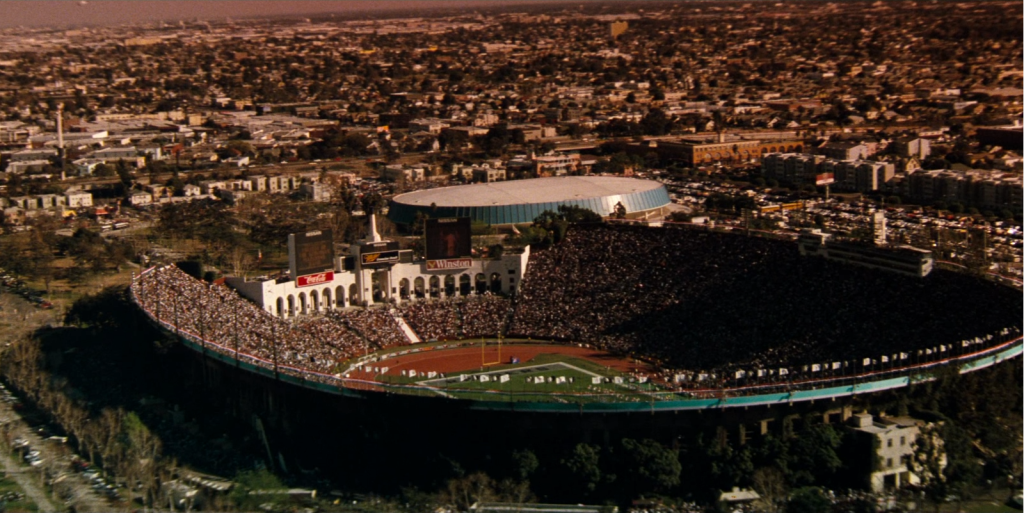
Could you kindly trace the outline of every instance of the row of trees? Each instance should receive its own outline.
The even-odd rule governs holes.
[[[16,275],[39,281],[48,289],[55,280],[67,279],[73,282],[80,282],[92,274],[113,270],[119,270],[124,262],[134,256],[138,250],[135,240],[108,239],[101,237],[99,233],[83,225],[78,226],[70,237],[59,236],[54,233],[59,227],[59,221],[50,217],[39,217],[32,222],[32,229],[6,234],[0,238],[0,267]],[[57,260],[63,256],[73,259],[73,265],[60,266]]]
[[[162,460],[162,443],[134,413],[123,408],[105,408],[98,412],[92,411],[85,401],[73,399],[75,395],[67,381],[46,371],[45,356],[40,347],[40,340],[32,338],[15,341],[4,353],[0,365],[0,372],[6,380],[68,434],[70,443],[93,464],[112,474],[141,494],[144,503],[152,507],[159,499],[161,482],[169,479],[173,471],[173,463]],[[109,290],[104,293],[108,297],[122,293],[116,290]],[[80,320],[83,312],[78,311],[71,317]],[[97,315],[97,319],[109,318],[109,315]],[[105,305],[110,301],[101,300]]]
[[[170,246],[183,247],[205,263],[222,267],[240,275],[254,268],[261,253],[267,258],[276,258],[285,253],[288,234],[315,229],[331,229],[337,241],[354,241],[366,231],[362,223],[353,222],[350,212],[358,208],[379,211],[384,202],[379,194],[366,194],[361,200],[350,191],[342,191],[338,204],[298,201],[279,195],[256,195],[245,198],[233,209],[219,201],[198,201],[165,205],[160,211],[156,227],[160,236],[169,239]]]

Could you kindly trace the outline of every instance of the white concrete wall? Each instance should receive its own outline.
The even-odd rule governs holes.
[[[225,280],[228,285],[273,315],[288,317],[302,314],[305,302],[305,313],[358,305],[364,300],[373,303],[372,276],[375,269],[360,269],[353,271],[335,271],[333,282],[298,288],[294,279],[278,283],[273,280],[259,281],[250,281],[237,277],[230,277]],[[470,268],[464,269],[437,271],[427,271],[425,261],[408,264],[397,264],[383,271],[385,298],[392,298],[398,303],[415,299],[416,279],[422,279],[424,291],[429,298],[431,278],[436,277],[440,289],[438,298],[461,296],[460,283],[462,276],[469,276],[471,290],[470,295],[476,295],[476,276],[483,273],[489,291],[491,283],[491,275],[497,273],[501,278],[501,292],[508,295],[514,290],[518,291],[527,267],[529,252],[528,248],[521,254],[504,255],[501,259],[474,260]],[[455,281],[454,295],[450,296],[445,293],[445,278],[451,275]],[[403,284],[407,285],[409,299],[402,299],[401,291]],[[344,301],[339,304],[339,296]]]

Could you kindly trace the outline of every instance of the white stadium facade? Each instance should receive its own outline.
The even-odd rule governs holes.
[[[400,303],[416,299],[461,297],[485,294],[514,294],[525,272],[530,253],[528,247],[522,252],[505,254],[496,259],[459,259],[463,264],[450,267],[437,267],[424,260],[413,261],[411,250],[399,250],[395,243],[382,239],[374,227],[369,237],[351,246],[349,255],[336,257],[332,268],[304,276],[289,275],[278,279],[263,278],[252,280],[239,277],[226,278],[227,284],[271,314],[281,317],[290,317],[352,306],[371,305],[375,303]],[[391,253],[395,258],[380,258]],[[374,226],[374,215],[369,222]],[[371,262],[367,255],[375,256]]]

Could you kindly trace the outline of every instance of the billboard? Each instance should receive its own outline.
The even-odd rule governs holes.
[[[425,220],[426,248],[426,260],[439,260],[471,258],[471,222],[469,217],[430,219]]]
[[[386,265],[394,264],[399,262],[399,251],[395,250],[367,253],[362,253],[360,255],[362,267],[382,267]]]
[[[334,268],[334,250],[332,232],[328,230],[319,230],[289,235],[289,263],[292,276],[297,278],[301,276],[323,273]]]
[[[296,277],[296,287],[303,287],[323,284],[332,282],[334,278],[334,271],[327,271],[318,273],[301,276]]]
[[[462,269],[472,267],[472,258],[458,258],[456,259],[449,259],[427,260],[426,263],[428,271],[433,271],[453,269]]]
[[[831,184],[835,182],[834,175],[833,173],[822,173],[816,175],[816,185],[819,186],[827,185]]]

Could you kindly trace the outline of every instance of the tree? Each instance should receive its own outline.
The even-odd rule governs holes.
[[[33,230],[7,235],[0,239],[0,266],[10,272],[31,278],[42,280],[49,293],[49,286],[54,277],[52,267],[56,242],[52,236],[53,229],[36,226]]]
[[[105,163],[100,163],[95,166],[92,173],[94,176],[101,177],[108,177],[113,176],[116,172],[115,168]]]
[[[768,513],[778,513],[786,496],[786,488],[785,477],[779,469],[774,467],[762,467],[755,470],[753,477],[753,488],[760,495],[764,510]]]
[[[90,327],[98,330],[132,326],[130,319],[133,311],[125,295],[124,287],[111,286],[96,294],[83,296],[74,302],[65,314],[64,320],[65,324],[81,327]]]
[[[503,154],[508,146],[512,141],[512,134],[505,125],[496,125],[488,130],[487,134],[484,136],[482,146],[489,156],[497,157]]]
[[[591,210],[581,207],[573,205],[562,205],[558,207],[559,217],[570,223],[598,223],[602,221],[601,216]]]
[[[462,478],[450,480],[447,487],[446,502],[454,506],[457,511],[470,511],[471,505],[481,502],[493,501],[495,497],[494,481],[481,471]]]
[[[127,162],[123,159],[118,159],[115,165],[116,171],[120,178],[121,177],[122,182],[130,182],[130,170]],[[128,178],[125,177],[128,176]]]
[[[804,487],[794,491],[789,500],[785,508],[786,513],[817,513],[830,511],[832,504],[828,497],[824,494],[820,488],[814,487]]]
[[[621,201],[615,204],[614,211],[614,219],[625,219],[627,214],[626,208]]]
[[[676,451],[666,448],[654,440],[646,439],[640,441],[624,438],[621,442],[621,452],[623,481],[634,497],[639,493],[651,491],[663,493],[680,484],[681,465]]]
[[[528,449],[514,450],[511,455],[515,475],[521,480],[526,481],[536,471],[539,466],[539,461],[534,452]]]
[[[945,452],[948,462],[942,473],[944,480],[949,491],[954,493],[961,501],[969,497],[974,485],[981,476],[981,468],[974,454],[972,437],[961,427],[951,421],[943,424],[940,430],[942,438],[942,447]]]
[[[361,198],[362,208],[367,215],[379,213],[385,203],[385,201],[379,193],[370,193],[365,195]]]
[[[671,131],[673,123],[663,110],[657,108],[653,108],[640,120],[640,125],[641,129],[645,135],[649,135],[658,136],[667,134]]]
[[[819,424],[808,428],[790,442],[790,454],[788,468],[792,471],[791,480],[794,485],[803,486],[826,483],[842,465],[836,451],[840,445],[840,439],[838,434],[831,425]]]
[[[577,223],[597,223],[602,222],[601,216],[588,209],[573,205],[560,205],[557,213],[550,211],[543,211],[534,221],[533,226],[544,230],[548,235],[544,242],[547,243],[557,243],[563,240],[570,224]]]
[[[568,491],[584,496],[589,496],[596,491],[602,476],[599,464],[600,454],[598,448],[585,443],[579,443],[573,449],[569,455],[561,460],[562,465],[568,473],[566,481]]]
[[[504,246],[501,244],[495,244],[488,247],[488,254],[491,258],[495,259],[499,259],[503,256],[504,252]]]
[[[286,487],[279,477],[265,469],[250,471],[243,471],[236,475],[234,481],[236,485],[231,491],[229,496],[238,508],[244,511],[259,509],[260,504],[268,502],[267,497],[250,495],[251,491],[261,490],[265,491],[282,490]]]
[[[443,151],[452,152],[456,152],[463,149],[469,141],[469,138],[466,132],[459,130],[444,130],[438,137],[438,143]]]
[[[516,481],[512,479],[504,479],[498,486],[498,499],[502,502],[513,504],[519,506],[532,501],[536,498],[531,491],[528,481]]]

